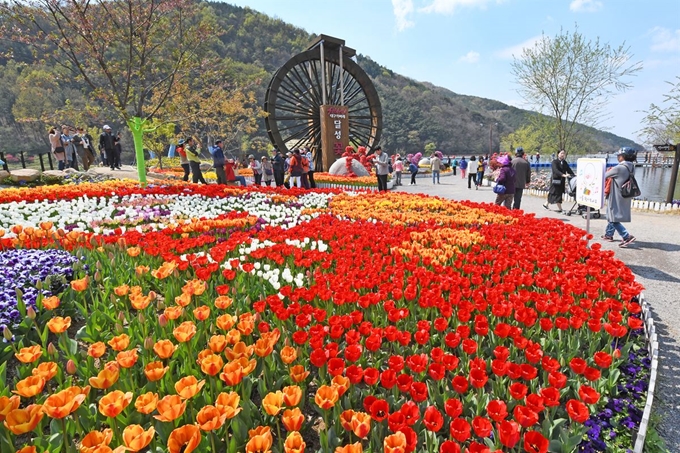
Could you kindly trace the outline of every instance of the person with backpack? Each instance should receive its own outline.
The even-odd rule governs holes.
[[[618,247],[625,248],[637,239],[628,232],[622,223],[631,222],[631,204],[633,197],[626,198],[622,192],[622,186],[627,183],[632,178],[634,179],[636,155],[636,151],[628,147],[622,147],[617,154],[618,165],[611,167],[606,173],[605,180],[610,189],[605,188],[606,199],[607,203],[606,216],[608,223],[605,230],[605,234],[600,237],[605,241],[610,242],[614,242],[614,232],[617,232],[623,238]]]

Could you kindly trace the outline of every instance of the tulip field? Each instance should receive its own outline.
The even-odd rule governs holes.
[[[0,190],[0,332],[0,452],[61,452],[246,453],[568,452],[627,451],[636,435],[648,361],[637,298],[642,288],[614,254],[586,241],[582,230],[554,219],[541,219],[502,207],[398,193],[284,190],[173,183],[141,187],[133,181]]]

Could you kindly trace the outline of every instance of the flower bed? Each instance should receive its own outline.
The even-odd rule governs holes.
[[[596,451],[607,438],[606,414],[640,385],[620,376],[635,369],[630,354],[637,350],[640,305],[633,299],[641,290],[629,269],[595,244],[589,249],[581,230],[552,219],[538,219],[498,207],[405,194],[344,194],[338,191],[258,190],[178,185],[140,187],[123,183],[44,191],[0,192],[3,248],[58,247],[82,254],[86,263],[56,304],[38,294],[36,332],[51,332],[51,338],[28,334],[16,343],[15,376],[0,393],[0,418],[4,419],[1,451],[22,440],[42,451],[80,451],[259,452],[384,452],[502,452]],[[635,438],[635,414],[630,427],[617,427],[619,438]],[[47,220],[54,228],[39,228]]]

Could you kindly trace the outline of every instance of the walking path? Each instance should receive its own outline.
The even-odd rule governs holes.
[[[658,430],[670,452],[680,452],[680,218],[676,215],[645,213],[633,211],[632,222],[624,226],[638,239],[627,248],[618,248],[618,241],[611,243],[599,240],[606,226],[605,212],[600,219],[590,219],[590,230],[596,241],[602,243],[602,249],[614,250],[616,257],[628,266],[645,288],[644,294],[652,308],[660,344],[659,371],[654,403],[654,412],[662,417]],[[496,198],[490,187],[467,189],[467,182],[459,175],[442,177],[440,185],[433,185],[431,179],[419,178],[414,186],[407,185],[396,187],[397,190],[409,193],[421,193],[456,200],[469,200],[482,203],[492,203]],[[542,205],[547,199],[524,195],[521,206],[526,213],[532,213],[539,217],[558,218],[586,230],[586,219],[575,214],[570,216],[545,210]],[[573,204],[564,202],[563,209],[570,209]]]

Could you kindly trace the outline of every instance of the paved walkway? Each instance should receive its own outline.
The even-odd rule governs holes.
[[[615,251],[616,257],[627,264],[645,288],[645,297],[652,307],[660,343],[659,373],[653,410],[663,418],[658,429],[670,452],[680,452],[680,216],[675,215],[632,212],[632,222],[625,227],[638,239],[627,248],[618,248],[618,242],[611,243],[598,240],[606,226],[605,214],[603,210],[601,219],[591,219],[590,231],[603,248]],[[495,195],[490,187],[482,187],[477,190],[467,188],[467,181],[459,175],[442,177],[440,185],[433,185],[431,179],[418,178],[415,186],[406,185],[397,187],[397,190],[410,193],[422,193],[457,200],[469,200],[482,203],[489,203],[495,201]],[[528,213],[534,213],[538,217],[549,217],[561,219],[585,230],[587,220],[577,215],[568,216],[545,210],[542,205],[547,199],[524,195],[521,207]],[[573,203],[563,203],[563,209],[570,209]]]

